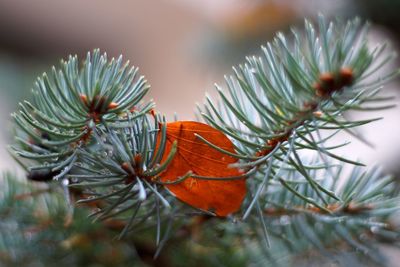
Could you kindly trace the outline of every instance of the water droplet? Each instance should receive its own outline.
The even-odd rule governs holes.
[[[62,181],[62,185],[64,186],[68,186],[69,184],[69,180],[66,178],[65,177]]]
[[[380,229],[376,226],[372,226],[370,229],[372,233],[377,233],[379,230]]]

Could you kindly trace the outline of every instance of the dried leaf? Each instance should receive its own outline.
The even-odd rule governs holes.
[[[232,142],[221,132],[208,125],[202,123],[189,121],[179,121],[166,124],[166,148],[162,162],[165,160],[174,141],[177,140],[178,144],[177,152],[169,166],[161,175],[161,182],[168,182],[175,181],[186,174],[191,170],[194,175],[213,177],[227,177],[238,176],[242,174],[238,169],[228,167],[229,164],[235,163],[237,159],[218,151],[205,143],[195,136],[196,133],[221,148],[230,152],[235,152]],[[237,211],[240,207],[246,193],[246,183],[244,179],[236,180],[231,179],[213,180],[207,180],[190,177],[185,180],[177,184],[165,185],[166,188],[182,201],[196,208],[214,213],[218,216],[226,216]]]

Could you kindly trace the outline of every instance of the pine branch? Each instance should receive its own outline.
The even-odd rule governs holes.
[[[129,62],[123,64],[122,57],[108,61],[106,54],[101,55],[99,50],[94,50],[92,54],[88,53],[86,59],[80,69],[77,56],[70,56],[67,61],[62,60],[60,70],[53,67],[50,75],[44,73],[36,82],[33,91],[33,103],[25,102],[20,104],[20,112],[12,114],[19,129],[17,133],[17,145],[10,148],[15,155],[29,160],[21,164],[30,172],[30,177],[34,180],[50,180],[55,174],[58,179],[64,177],[72,168],[76,158],[76,149],[88,145],[92,145],[92,134],[103,122],[112,123],[120,120],[123,121],[127,111],[131,110],[134,117],[138,117],[150,111],[154,104],[150,102],[146,106],[139,103],[149,88],[143,76],[138,77],[138,69],[134,67],[129,67]]]
[[[247,218],[260,198],[261,192],[267,192],[268,182],[280,181],[285,190],[301,198],[309,204],[327,213],[331,212],[327,199],[334,198],[344,204],[332,191],[322,185],[308,172],[313,166],[306,166],[302,157],[303,150],[313,150],[319,154],[322,161],[322,168],[328,168],[327,157],[355,165],[363,165],[362,163],[337,155],[332,150],[345,144],[329,147],[324,144],[340,131],[345,131],[364,141],[363,137],[354,132],[353,128],[375,121],[376,119],[349,121],[343,116],[344,112],[355,110],[371,110],[392,107],[387,105],[382,106],[376,97],[384,83],[398,74],[398,70],[376,77],[376,72],[393,58],[393,53],[384,55],[385,45],[379,45],[371,50],[367,43],[367,25],[362,25],[358,18],[345,24],[328,22],[320,15],[317,28],[306,19],[303,33],[293,30],[290,41],[280,32],[273,41],[262,48],[263,57],[248,57],[246,63],[233,68],[234,76],[225,77],[227,87],[225,91],[216,85],[219,99],[216,105],[208,96],[204,108],[198,107],[204,120],[230,137],[236,146],[237,156],[240,162],[233,165],[248,170],[258,169],[257,173],[249,175],[248,182],[253,193],[243,217]],[[305,197],[293,186],[280,178],[285,168],[292,168],[301,174],[315,195]],[[320,130],[336,130],[327,137],[321,137]],[[374,102],[378,106],[371,106]]]
[[[341,116],[345,111],[362,109],[373,110],[392,106],[363,107],[365,103],[374,103],[374,98],[385,82],[397,75],[398,71],[378,77],[370,77],[393,58],[393,54],[384,55],[385,45],[379,45],[371,51],[367,45],[367,25],[362,25],[358,18],[344,25],[340,22],[328,23],[321,15],[317,29],[306,19],[304,33],[292,30],[291,42],[280,32],[273,41],[262,48],[263,57],[247,57],[247,63],[233,68],[235,75],[226,77],[227,91],[215,85],[219,96],[218,104],[214,104],[210,97],[207,97],[205,106],[199,110],[205,121],[219,129],[232,138],[237,148],[238,158],[259,165],[266,162],[269,158],[261,159],[273,151],[275,147],[290,143],[292,137],[309,140],[310,133],[323,129],[339,129],[351,132],[351,128],[366,124],[374,120],[348,121]],[[310,149],[344,160],[340,157],[327,153],[322,146],[311,141]],[[250,163],[245,163],[247,168]]]
[[[354,167],[352,171],[341,186],[338,186],[338,177],[343,178],[342,169],[340,165],[331,179],[325,180],[324,186],[331,189],[343,202],[330,198],[328,207],[331,212],[327,212],[309,204],[304,198],[316,198],[316,194],[298,173],[291,171],[283,175],[286,183],[291,185],[302,197],[292,194],[278,183],[271,181],[267,192],[260,196],[258,204],[262,211],[254,216],[250,216],[246,222],[234,224],[226,222],[217,222],[212,219],[203,222],[203,230],[201,240],[206,243],[217,230],[220,236],[218,240],[218,246],[240,242],[241,246],[249,256],[248,262],[265,266],[291,266],[295,257],[312,252],[314,258],[322,257],[333,261],[338,258],[343,251],[351,252],[350,260],[341,259],[341,266],[348,266],[352,260],[359,262],[373,261],[377,264],[385,266],[386,259],[378,247],[382,242],[398,246],[400,239],[399,230],[395,223],[395,218],[400,207],[396,187],[396,183],[391,176],[383,176],[380,170],[376,168],[368,172],[363,171],[360,167]],[[318,170],[313,177],[328,176],[327,170]]]

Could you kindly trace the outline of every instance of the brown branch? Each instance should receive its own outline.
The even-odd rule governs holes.
[[[354,80],[352,68],[344,67],[334,73],[321,73],[317,82],[312,86],[315,90],[315,98],[309,102],[305,102],[303,105],[304,109],[299,112],[294,118],[287,121],[288,128],[274,132],[279,135],[266,141],[266,148],[256,152],[256,156],[259,157],[265,156],[275,149],[278,144],[288,140],[294,129],[304,124],[304,122],[312,118],[312,116],[318,117],[322,115],[318,110],[321,100],[329,98],[334,92],[341,91],[347,86],[351,85]]]
[[[313,206],[306,206],[308,207],[300,206],[295,206],[291,208],[281,208],[269,207],[263,210],[265,215],[272,216],[297,215],[297,214],[306,213],[327,214],[327,212],[317,207]],[[370,204],[362,204],[350,203],[344,206],[343,206],[338,203],[333,203],[326,206],[326,209],[330,210],[332,213],[350,215],[356,215],[368,212],[375,208]]]

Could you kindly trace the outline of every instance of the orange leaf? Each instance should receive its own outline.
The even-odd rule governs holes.
[[[218,177],[228,177],[237,176],[242,174],[238,169],[228,167],[229,164],[235,163],[238,159],[220,152],[201,141],[195,134],[196,133],[217,146],[233,153],[235,152],[232,142],[221,132],[208,125],[202,123],[189,121],[179,121],[166,124],[166,148],[162,162],[166,159],[174,141],[178,140],[177,151],[172,161],[166,170],[161,175],[161,182],[168,182],[175,181],[186,174],[190,171],[194,174],[201,176]],[[165,185],[166,188],[182,201],[196,208],[203,210],[212,212],[219,216],[226,216],[238,210],[240,207],[246,193],[246,183],[244,179],[234,180],[230,179],[224,180],[207,180],[190,177],[185,180],[176,184]]]

